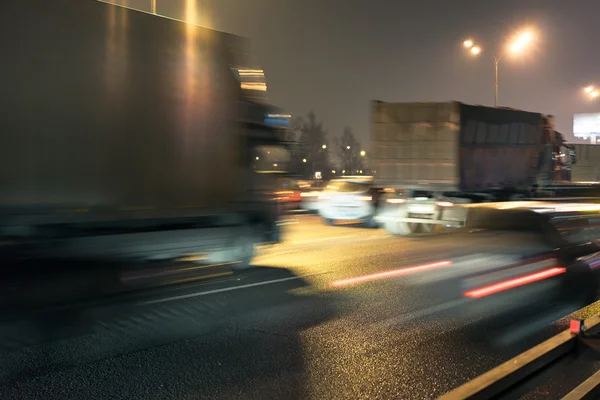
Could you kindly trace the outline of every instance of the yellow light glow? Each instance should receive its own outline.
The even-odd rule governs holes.
[[[360,153],[361,156],[365,156],[366,155],[366,151],[364,150],[363,149]]]
[[[527,31],[522,33],[521,33],[518,38],[517,41],[523,44],[526,44],[532,41],[534,37],[533,33],[531,31]]]
[[[509,47],[510,51],[514,53],[520,52],[524,49],[534,40],[534,34],[530,29],[519,34],[512,43]]]
[[[472,54],[477,55],[481,52],[481,48],[478,46],[472,46],[470,50]]]
[[[590,93],[590,94],[592,98],[594,98],[598,97],[600,93],[596,90],[595,90]]]
[[[241,86],[242,89],[246,90],[267,91],[267,87],[265,83],[257,82],[242,82],[240,86]]]
[[[464,47],[469,48],[473,47],[474,44],[472,40],[470,39],[463,41],[463,43]]]
[[[593,86],[589,86],[584,89],[586,91],[584,92],[590,93],[594,91],[594,87]]]

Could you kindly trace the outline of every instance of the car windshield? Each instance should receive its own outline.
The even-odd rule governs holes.
[[[363,182],[339,181],[333,181],[328,183],[325,190],[327,191],[347,193],[352,192],[365,192],[369,190],[371,184]]]

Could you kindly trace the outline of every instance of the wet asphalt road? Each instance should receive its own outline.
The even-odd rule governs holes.
[[[284,244],[262,250],[255,261],[256,270],[233,274],[222,273],[174,292],[169,297],[187,307],[194,300],[194,309],[212,316],[210,323],[192,317],[181,323],[152,322],[136,334],[126,330],[122,335],[97,334],[80,337],[16,355],[4,360],[5,365],[22,365],[0,387],[0,398],[5,399],[301,399],[350,399],[365,398],[424,399],[435,398],[506,360],[564,328],[568,319],[562,318],[586,304],[570,299],[536,298],[537,302],[525,302],[519,313],[499,314],[486,307],[465,314],[461,305],[437,295],[445,290],[437,286],[418,284],[405,277],[394,277],[348,286],[331,286],[336,282],[380,272],[425,265],[481,251],[483,242],[502,247],[502,237],[473,243],[447,236],[408,238],[391,237],[381,230],[344,226],[326,227],[314,216],[288,216]],[[578,314],[584,316],[597,311],[598,305],[592,304]],[[163,335],[168,338],[141,345],[137,342]],[[501,300],[502,305],[521,300],[508,297]],[[149,330],[153,323],[161,326]]]

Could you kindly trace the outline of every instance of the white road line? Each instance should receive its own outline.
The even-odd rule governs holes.
[[[260,282],[225,288],[206,291],[204,292],[192,293],[184,295],[170,297],[147,301],[143,302],[139,302],[138,305],[144,305],[153,304],[189,298],[198,297],[206,295],[227,292],[242,289],[278,283],[310,277],[320,275],[327,274],[334,271],[327,271],[323,272],[292,277],[278,279],[267,281]]]

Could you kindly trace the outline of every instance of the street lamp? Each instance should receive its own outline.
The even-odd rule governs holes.
[[[513,53],[518,53],[522,51],[533,41],[534,35],[532,31],[525,31],[521,33],[509,44],[508,49]],[[495,69],[495,79],[494,83],[495,91],[495,106],[498,107],[498,78],[499,62],[506,53],[503,51],[498,55],[493,57]],[[468,39],[463,42],[463,46],[469,50],[472,55],[477,56],[482,52],[482,48],[471,39]]]
[[[306,163],[307,161],[307,160],[305,157],[302,161],[304,162],[302,163]]]
[[[366,155],[366,151],[365,150],[361,150],[360,155],[364,157]]]
[[[326,143],[325,145],[324,143],[322,146],[322,149],[326,149],[327,147]]]
[[[598,88],[593,85],[591,85],[584,88],[585,93],[591,98],[594,99],[600,96],[600,92]]]
[[[349,146],[346,146],[346,149],[350,150],[351,146],[347,145]]]

